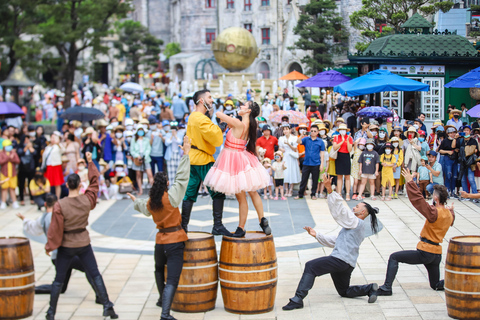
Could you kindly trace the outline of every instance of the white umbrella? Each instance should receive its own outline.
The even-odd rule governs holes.
[[[132,82],[127,82],[123,84],[119,87],[124,91],[136,93],[134,92],[144,92],[144,89],[139,84]]]

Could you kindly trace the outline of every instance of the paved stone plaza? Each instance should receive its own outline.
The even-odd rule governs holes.
[[[228,313],[224,310],[221,294],[219,290],[215,311],[196,314],[172,313],[177,319],[185,319],[309,319],[448,319],[444,293],[430,290],[425,267],[401,265],[394,286],[394,295],[390,297],[379,297],[376,303],[368,304],[366,297],[352,299],[342,298],[337,294],[330,276],[318,277],[305,302],[305,309],[285,312],[281,308],[294,293],[305,263],[309,260],[330,254],[331,249],[322,247],[301,228],[306,225],[313,226],[322,233],[338,233],[340,229],[330,215],[326,200],[294,200],[290,198],[286,201],[264,200],[265,210],[273,231],[277,252],[279,276],[275,309],[271,313],[243,316]],[[134,319],[151,320],[160,318],[161,309],[155,306],[158,296],[153,274],[153,253],[155,229],[152,221],[133,210],[133,205],[130,200],[110,201],[101,202],[91,214],[89,229],[100,271],[103,275],[110,296],[121,319]],[[419,234],[425,220],[411,205],[403,195],[400,199],[387,202],[371,201],[372,205],[380,207],[379,219],[383,227],[378,236],[367,237],[361,247],[359,260],[351,279],[351,284],[363,284],[371,282],[383,284],[388,256],[395,251],[415,248]],[[67,292],[60,296],[56,319],[86,320],[91,319],[101,319],[102,307],[94,303],[95,296],[83,273],[74,270]],[[480,208],[471,202],[455,201],[456,223],[447,234],[446,240],[454,236],[480,234]],[[31,238],[37,284],[51,283],[56,272],[44,249],[45,237]],[[0,212],[0,236],[23,236],[22,221],[15,216],[15,212],[22,212],[27,218],[34,219],[40,215],[35,206],[26,206],[18,210],[8,209]],[[193,212],[190,226],[191,230],[211,231],[212,218],[210,198],[199,198]],[[225,205],[224,222],[229,230],[235,230],[238,222],[237,203],[233,200],[226,200]],[[49,299],[49,295],[35,295],[34,316],[27,319],[44,319]],[[260,230],[255,211],[250,211],[246,230]],[[448,243],[443,241],[442,276]],[[222,238],[216,237],[218,251]],[[349,205],[354,206],[357,202],[351,201]]]

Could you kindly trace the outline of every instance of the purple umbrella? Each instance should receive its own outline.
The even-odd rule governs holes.
[[[362,109],[356,113],[357,117],[367,117],[380,118],[384,118],[393,117],[393,112],[388,109],[383,107],[373,106],[371,107],[367,107],[363,109]]]
[[[350,77],[346,76],[339,72],[334,70],[327,70],[329,71],[324,71],[296,85],[296,87],[310,87],[327,88],[336,86],[352,79]]]
[[[478,104],[467,111],[467,114],[472,117],[475,118],[480,118],[480,104]]]
[[[0,102],[0,116],[4,116],[6,118],[13,118],[18,116],[22,116],[25,114],[24,113],[20,107],[16,104],[12,102]]]

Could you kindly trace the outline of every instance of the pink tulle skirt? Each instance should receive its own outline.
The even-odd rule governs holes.
[[[238,151],[227,148],[224,148],[214,164],[207,174],[204,180],[204,184],[217,192],[223,193],[227,195],[233,195],[243,192],[250,192],[265,188],[269,185],[270,179],[266,169],[260,163],[257,157],[248,151]]]

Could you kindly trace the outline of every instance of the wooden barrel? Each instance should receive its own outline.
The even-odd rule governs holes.
[[[216,247],[214,237],[212,234],[204,232],[188,232],[189,239],[186,243],[184,254],[184,263],[178,287],[172,305],[172,310],[180,312],[191,313],[204,312],[214,310],[216,301],[218,286],[218,261]]]
[[[277,281],[277,261],[273,236],[267,236],[261,232],[250,232],[249,230],[244,238],[223,237],[220,254],[219,271],[220,284],[225,308],[226,311],[238,314],[256,314],[269,312],[273,310],[275,301]]]
[[[445,268],[445,292],[448,315],[453,318],[458,319],[480,319],[480,236],[458,236],[451,239],[449,244]]]
[[[0,319],[19,319],[31,316],[33,311],[34,296],[35,276],[32,252],[31,251],[29,240],[25,238],[15,237],[6,238],[0,236]]]

